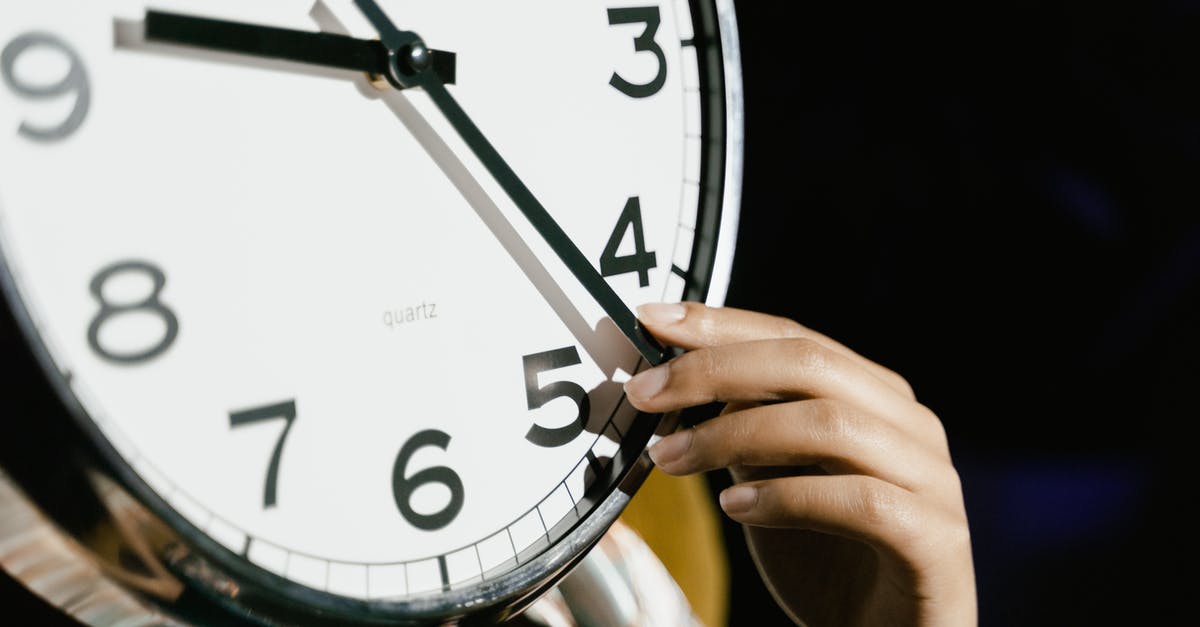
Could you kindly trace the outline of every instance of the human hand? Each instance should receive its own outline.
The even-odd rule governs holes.
[[[647,305],[638,310],[643,324],[663,343],[689,351],[668,363],[640,374],[625,385],[632,405],[647,412],[666,412],[718,401],[728,403],[721,416],[661,439],[648,453],[667,474],[680,475],[729,468],[736,484],[720,494],[721,509],[744,526],[754,560],[769,590],[793,619],[811,627],[901,625],[965,627],[977,624],[975,581],[969,534],[959,477],[952,464],[944,428],[937,416],[917,401],[905,379],[828,338],[786,319],[747,311],[688,303],[681,305]]]

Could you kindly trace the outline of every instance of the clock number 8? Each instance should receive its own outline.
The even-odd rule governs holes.
[[[48,143],[65,139],[74,133],[84,122],[90,107],[90,82],[82,60],[72,47],[57,37],[47,33],[34,32],[21,35],[12,40],[0,53],[0,74],[8,87],[16,94],[32,100],[47,100],[74,93],[75,104],[65,120],[56,126],[46,128],[34,126],[24,121],[19,128],[19,134],[35,141]],[[28,51],[41,47],[52,49],[64,56],[69,64],[66,74],[56,82],[44,84],[26,82],[16,71],[18,62]]]
[[[174,342],[179,332],[179,323],[175,314],[159,300],[166,283],[165,274],[157,267],[145,262],[127,261],[109,266],[96,275],[90,285],[90,291],[102,307],[89,326],[87,335],[89,345],[101,357],[112,362],[128,365],[150,360],[165,352]],[[147,312],[158,316],[164,324],[164,336],[155,344],[141,351],[118,352],[107,347],[101,342],[100,333],[103,326],[114,318],[139,312]],[[151,293],[142,301],[125,304],[112,304],[106,298],[103,290],[110,279],[122,273],[139,273],[148,276],[153,282]]]
[[[427,447],[435,447],[444,450],[448,448],[451,438],[448,434],[437,430],[427,430],[416,434],[402,446],[393,468],[393,489],[395,501],[402,515],[411,525],[426,531],[432,531],[444,528],[454,520],[462,509],[464,498],[464,489],[460,477],[450,468],[443,466],[428,468],[417,472],[406,478],[408,465],[415,452]],[[411,504],[412,497],[419,488],[429,484],[441,484],[450,491],[450,500],[441,510],[431,514],[424,514],[416,511]]]

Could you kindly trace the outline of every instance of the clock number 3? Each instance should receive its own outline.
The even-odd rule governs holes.
[[[37,32],[31,32],[15,37],[0,53],[0,74],[8,88],[17,95],[30,100],[50,100],[70,94],[74,95],[74,106],[64,120],[55,126],[43,127],[21,122],[18,133],[31,140],[46,143],[58,141],[68,138],[82,125],[89,111],[91,90],[88,74],[80,57],[71,46],[52,34]],[[66,72],[57,81],[42,83],[30,81],[18,72],[18,64],[27,53],[37,48],[51,49],[67,59],[68,65]]]
[[[657,57],[658,69],[655,76],[650,82],[643,84],[632,83],[616,73],[611,76],[610,84],[617,90],[633,98],[647,98],[657,93],[664,87],[667,77],[666,56],[663,49],[655,40],[661,21],[661,14],[658,7],[608,8],[608,19],[611,26],[641,23],[647,25],[643,33],[634,40],[635,52],[651,52]]]
[[[584,429],[590,413],[590,400],[585,390],[578,384],[568,381],[558,381],[545,386],[539,386],[538,377],[540,373],[580,364],[581,360],[577,349],[572,346],[564,348],[526,356],[523,359],[528,406],[530,410],[539,409],[555,399],[562,397],[570,398],[577,405],[577,414],[575,420],[564,426],[556,428],[549,428],[536,424],[532,425],[525,436],[528,441],[538,446],[549,448],[563,446],[574,440]]]
[[[166,277],[162,270],[151,264],[139,261],[128,261],[111,265],[100,272],[91,280],[90,291],[102,307],[89,326],[87,335],[89,346],[101,357],[109,361],[124,365],[131,365],[150,360],[162,354],[172,345],[179,333],[179,322],[174,312],[159,300],[166,283]],[[119,352],[107,347],[101,340],[101,330],[109,322],[117,318],[144,312],[161,318],[163,326],[163,336],[157,343],[142,350]],[[113,304],[105,296],[105,286],[111,279],[120,274],[143,274],[152,280],[152,291],[144,300],[130,303]]]

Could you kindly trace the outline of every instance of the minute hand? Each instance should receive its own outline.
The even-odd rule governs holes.
[[[598,272],[496,150],[445,87],[444,82],[429,68],[426,45],[415,33],[401,30],[394,25],[374,0],[355,0],[355,4],[380,35],[383,44],[388,47],[392,70],[388,75],[396,87],[419,87],[425,90],[442,114],[552,249],[645,359],[654,367],[667,359],[666,350],[643,330],[636,317]]]
[[[511,168],[468,116],[434,73],[424,71],[417,83],[430,97],[437,107],[492,176],[577,279],[588,291],[621,331],[653,367],[662,363],[667,359],[665,348],[644,331],[631,311]]]

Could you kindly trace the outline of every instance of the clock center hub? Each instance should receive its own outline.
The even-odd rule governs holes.
[[[432,52],[420,37],[413,33],[404,33],[405,37],[397,41],[384,41],[388,51],[388,74],[386,78],[391,85],[397,89],[403,89],[418,86],[417,78],[433,65]]]

